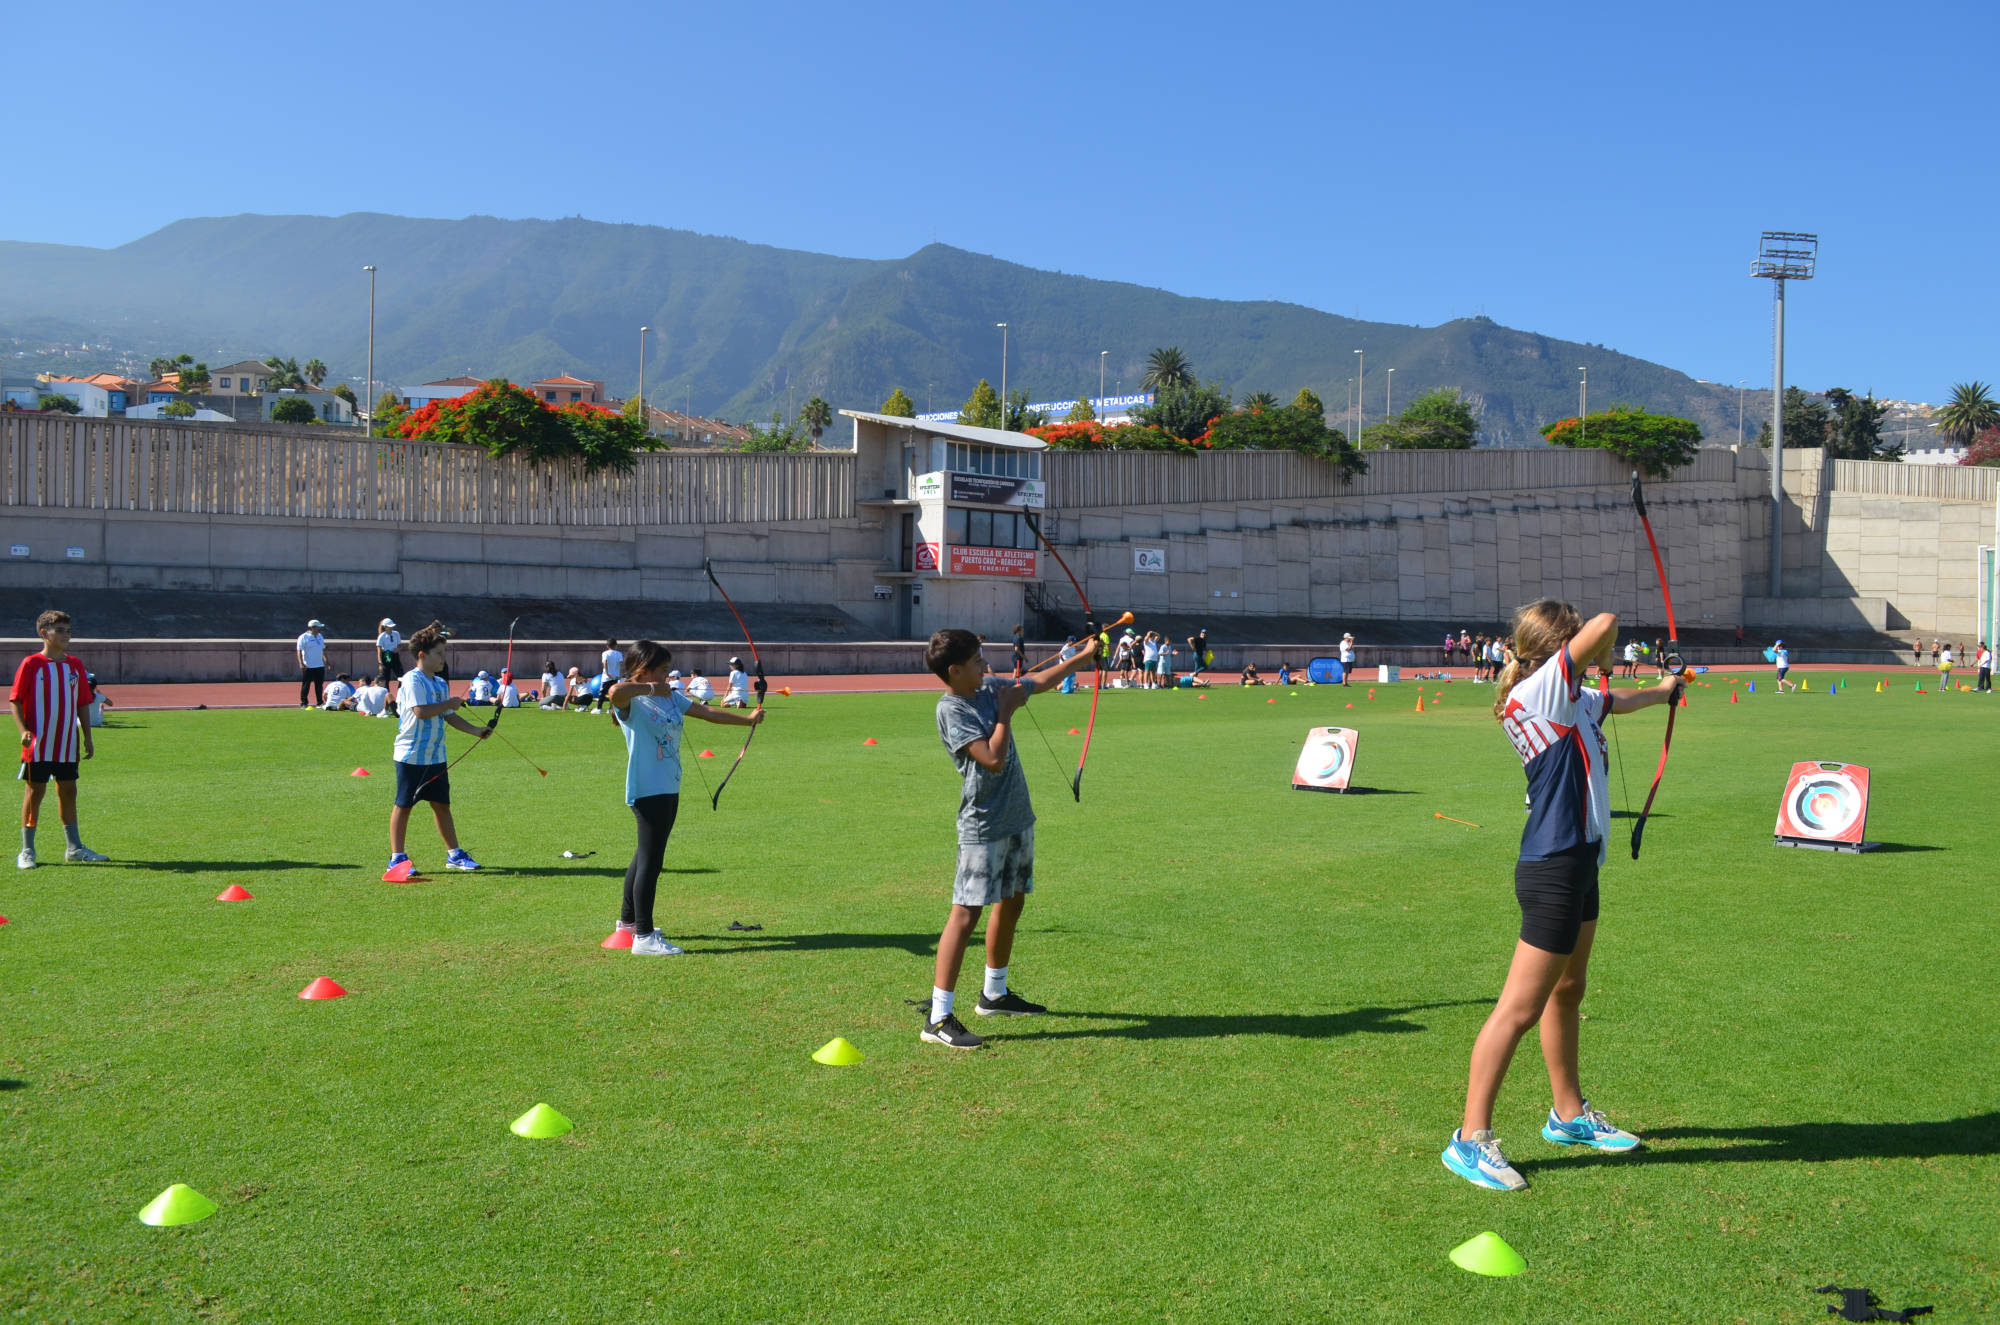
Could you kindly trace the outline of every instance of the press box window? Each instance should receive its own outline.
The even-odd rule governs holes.
[[[958,546],[1008,548],[1032,548],[1037,545],[1033,533],[1022,516],[1016,513],[952,507],[946,511],[946,542]]]

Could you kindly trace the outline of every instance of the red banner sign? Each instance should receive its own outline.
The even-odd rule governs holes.
[[[1032,549],[994,548],[951,545],[949,572],[959,574],[1035,578],[1037,571],[1037,552]]]

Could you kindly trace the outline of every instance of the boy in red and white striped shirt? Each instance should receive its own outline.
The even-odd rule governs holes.
[[[72,628],[69,614],[53,609],[38,616],[35,629],[44,642],[42,651],[25,659],[17,670],[9,699],[20,734],[21,762],[18,777],[26,783],[22,813],[22,847],[16,864],[22,870],[36,868],[35,833],[41,804],[50,779],[56,781],[59,811],[67,840],[65,860],[73,863],[102,862],[109,859],[83,845],[79,837],[76,786],[79,761],[95,755],[86,711],[95,697],[84,666],[67,652]]]

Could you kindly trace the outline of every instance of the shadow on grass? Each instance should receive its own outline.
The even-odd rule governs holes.
[[[2000,1112],[1991,1112],[1943,1121],[1866,1123],[1803,1123],[1767,1126],[1661,1128],[1644,1133],[1645,1147],[1621,1156],[1591,1152],[1516,1163],[1519,1168],[1562,1169],[1609,1163],[1831,1162],[1854,1159],[2000,1155]],[[1722,1141],[1738,1144],[1657,1147],[1664,1143]]]
[[[9,1078],[0,1078],[0,1092],[25,1089],[30,1084],[24,1080]]]
[[[314,870],[348,872],[367,869],[364,865],[348,862],[321,862],[286,860],[248,861],[163,861],[115,860],[91,868],[117,870],[138,870],[195,874],[222,872],[270,872],[294,870]]]
[[[1416,795],[1421,793],[1409,790],[1361,786],[1350,786],[1344,794],[1349,795],[1377,796]]]
[[[624,879],[626,866],[583,866],[559,865],[546,867],[505,867],[483,866],[476,872],[483,876],[531,876],[536,877],[571,876]],[[712,867],[669,868],[662,869],[662,875],[704,875],[721,873],[719,869]]]
[[[689,956],[719,956],[766,952],[790,952],[896,948],[918,957],[928,958],[934,955],[939,936],[935,933],[885,934],[830,933],[790,935],[740,932],[687,935],[685,941],[722,943],[729,945],[721,948],[690,950]],[[976,935],[969,946],[977,950],[984,945]]]
[[[1938,845],[1882,842],[1874,845],[1868,854],[1888,854],[1941,851],[1949,849]]]
[[[1013,1022],[1037,1039],[1091,1038],[1178,1039],[1260,1035],[1321,1039],[1356,1034],[1395,1034],[1421,1032],[1429,1027],[1404,1018],[1421,1011],[1468,1006],[1488,1006],[1490,998],[1427,1003],[1397,1007],[1360,1007],[1337,1013],[1226,1013],[1206,1015],[1156,1015],[1120,1012],[1086,1012],[1054,1013],[1026,1024]],[[1031,1027],[1051,1021],[1071,1019],[1109,1020],[1130,1023],[1123,1025],[1035,1032]]]

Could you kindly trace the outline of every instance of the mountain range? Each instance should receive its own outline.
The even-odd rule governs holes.
[[[129,359],[186,352],[213,365],[274,354],[320,359],[357,386],[366,375],[368,284],[363,265],[376,265],[375,378],[406,385],[462,374],[529,379],[563,373],[604,381],[614,395],[636,390],[641,326],[647,326],[647,390],[657,404],[733,419],[762,418],[819,394],[838,408],[873,409],[899,385],[925,410],[957,408],[982,376],[998,384],[1007,322],[1007,384],[1043,401],[1096,393],[1101,349],[1107,390],[1137,391],[1152,349],[1177,345],[1202,378],[1218,380],[1238,397],[1266,390],[1285,400],[1309,386],[1340,422],[1360,349],[1365,351],[1367,418],[1380,419],[1390,367],[1399,404],[1434,386],[1458,387],[1479,405],[1483,445],[1540,445],[1539,426],[1577,411],[1578,365],[1588,365],[1593,407],[1623,402],[1695,419],[1717,443],[1736,439],[1737,391],[1617,352],[1467,317],[1431,327],[1360,321],[1281,301],[1224,301],[1040,270],[934,243],[900,260],[855,259],[770,247],[680,230],[582,220],[420,219],[357,213],[339,217],[250,215],[182,220],[115,249],[0,241],[0,337],[72,339],[122,348]],[[67,371],[115,367],[70,352]],[[1768,412],[1766,392],[1750,392],[1749,418]]]

